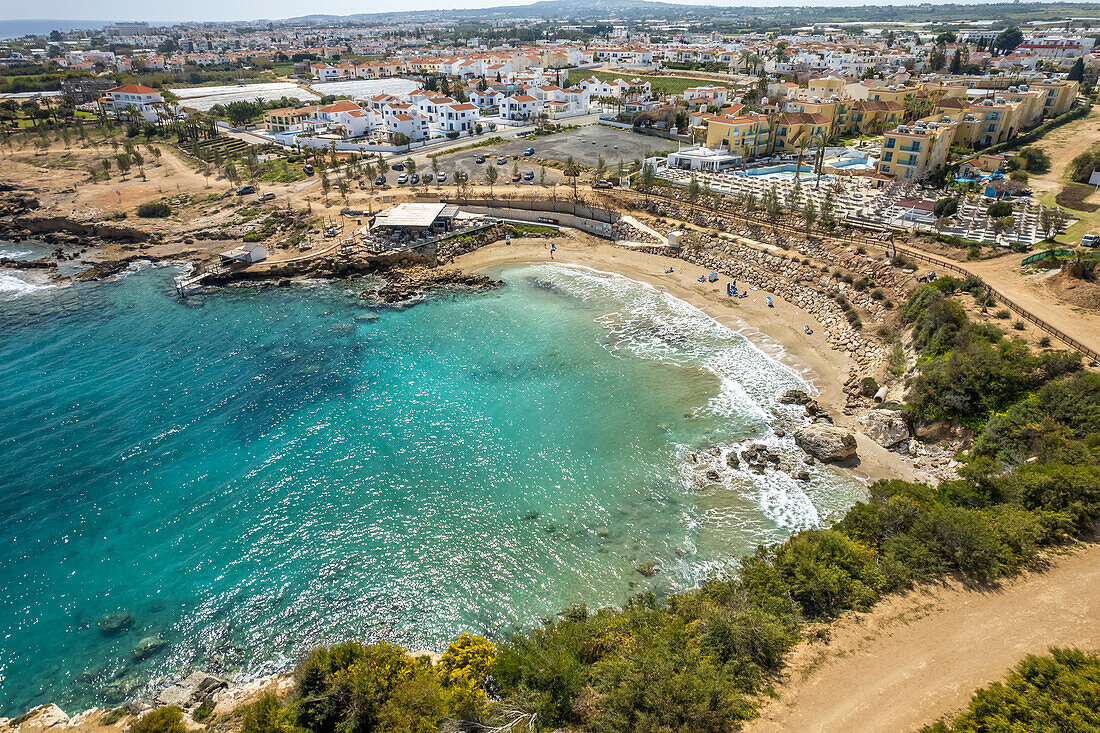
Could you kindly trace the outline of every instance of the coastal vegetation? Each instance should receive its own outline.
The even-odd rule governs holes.
[[[660,599],[649,593],[636,596],[621,608],[572,607],[534,629],[519,630],[495,642],[463,633],[438,662],[412,657],[393,645],[348,643],[315,651],[296,668],[296,687],[288,699],[264,698],[244,712],[245,733],[273,733],[295,729],[327,733],[384,730],[575,728],[591,731],[727,731],[756,716],[757,702],[810,621],[828,621],[849,610],[866,611],[885,594],[949,575],[980,583],[995,582],[1037,562],[1043,550],[1088,534],[1100,515],[1100,375],[1082,370],[1078,356],[1056,351],[1032,352],[1025,343],[968,318],[955,294],[969,291],[985,297],[976,283],[943,278],[917,289],[902,307],[919,359],[906,412],[912,423],[947,417],[970,428],[976,435],[958,479],[931,485],[890,479],[873,484],[868,502],[855,505],[834,528],[807,530],[741,560],[736,571],[704,582],[700,588]],[[1074,652],[1055,652],[1052,660],[1025,659],[1007,685],[983,691],[955,727],[929,730],[986,730],[979,721],[1033,700],[1052,699],[1073,686],[1095,691],[1097,660]],[[1036,702],[1032,720],[1042,722],[1057,708]]]
[[[921,733],[980,733],[986,731],[1100,731],[1100,656],[1076,650],[1054,648],[1045,656],[1030,655],[1018,664],[1003,682],[997,682],[978,691],[971,702],[967,711],[949,723],[942,722],[923,728]]]

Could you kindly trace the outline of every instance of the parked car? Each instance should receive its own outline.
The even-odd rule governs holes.
[[[519,182],[522,178],[521,174],[519,172],[515,172],[512,176],[512,182]]]
[[[438,175],[438,181],[439,183],[443,183],[445,182],[447,177],[447,173],[445,172],[440,172]]]
[[[252,184],[248,184],[237,188],[235,192],[237,196],[242,196],[254,193],[255,192],[255,188]]]
[[[377,186],[382,186],[386,185],[386,179],[384,175],[378,175],[373,183]]]
[[[601,179],[592,183],[592,188],[597,189],[612,189],[615,185],[610,181],[605,179]]]
[[[266,192],[258,195],[258,201],[263,202],[275,199],[275,194],[272,192]]]
[[[313,166],[309,164],[305,164],[303,167],[303,172],[307,175],[311,175],[315,172]]]
[[[392,165],[391,170],[400,172],[405,170],[405,164],[400,162]]]
[[[431,183],[434,181],[434,177],[432,173],[426,173],[423,177],[423,182],[426,183]]]
[[[475,159],[475,163],[480,164],[484,164],[486,159],[484,155],[478,155]]]
[[[523,155],[526,157],[533,155],[534,151],[534,147],[528,147],[523,151]]]
[[[420,183],[420,178],[419,174],[414,174],[411,175],[410,181],[412,185],[416,185]]]
[[[1081,244],[1083,246],[1092,247],[1096,247],[1100,242],[1100,237],[1095,234],[1087,234],[1082,237]]]
[[[535,176],[533,171],[526,171],[523,175],[523,180],[528,181],[534,181]]]
[[[398,184],[403,185],[409,182],[409,175],[406,173],[402,173],[397,180]]]
[[[504,165],[508,162],[506,156],[498,156],[497,161],[496,161],[498,165]]]

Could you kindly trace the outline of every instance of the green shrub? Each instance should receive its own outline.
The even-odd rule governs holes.
[[[171,215],[171,208],[167,202],[159,201],[161,202],[149,202],[139,205],[137,209],[137,215],[142,218],[163,218]]]
[[[187,733],[182,720],[182,712],[180,708],[172,706],[168,706],[155,709],[145,714],[131,725],[129,729],[130,733]]]
[[[202,723],[210,717],[214,709],[214,705],[210,699],[206,699],[199,706],[192,714],[192,718],[195,722]]]
[[[100,720],[101,725],[106,726],[111,726],[126,717],[128,713],[124,708],[119,707],[111,710],[104,714]]]
[[[289,722],[289,711],[282,701],[273,694],[265,694],[254,702],[244,707],[242,713],[242,733],[292,733],[301,730]]]
[[[790,590],[791,595],[801,606],[805,614],[811,617],[829,617],[849,609],[866,610],[876,601],[885,581],[875,564],[873,552],[838,532],[831,530],[813,530],[798,534],[776,552],[775,568]]]
[[[1052,648],[1048,656],[1028,655],[1016,666],[1003,683],[997,682],[979,690],[972,699],[966,712],[949,723],[940,722],[922,729],[922,733],[981,733],[996,731],[1100,731],[1100,656],[1073,649]]]
[[[1004,217],[1011,216],[1013,212],[1013,207],[1011,203],[1003,201],[997,201],[988,205],[986,212],[989,217],[996,219]]]

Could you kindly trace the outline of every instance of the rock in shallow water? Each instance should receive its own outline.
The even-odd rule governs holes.
[[[146,659],[160,652],[167,646],[167,642],[158,635],[154,635],[142,638],[138,644],[132,649],[131,656],[133,661],[138,662]]]
[[[133,623],[134,619],[131,614],[124,612],[115,612],[104,616],[99,619],[97,623],[97,627],[102,634],[109,636],[121,633],[129,629]]]

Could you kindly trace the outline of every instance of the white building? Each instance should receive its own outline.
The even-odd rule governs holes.
[[[535,97],[525,94],[518,94],[505,98],[500,105],[500,117],[507,120],[518,121],[532,121],[538,118],[540,110],[540,103]]]
[[[146,86],[135,84],[128,84],[107,90],[101,101],[105,112],[118,116],[123,116],[131,111],[148,121],[157,121],[166,109],[164,101],[160,91]]]

